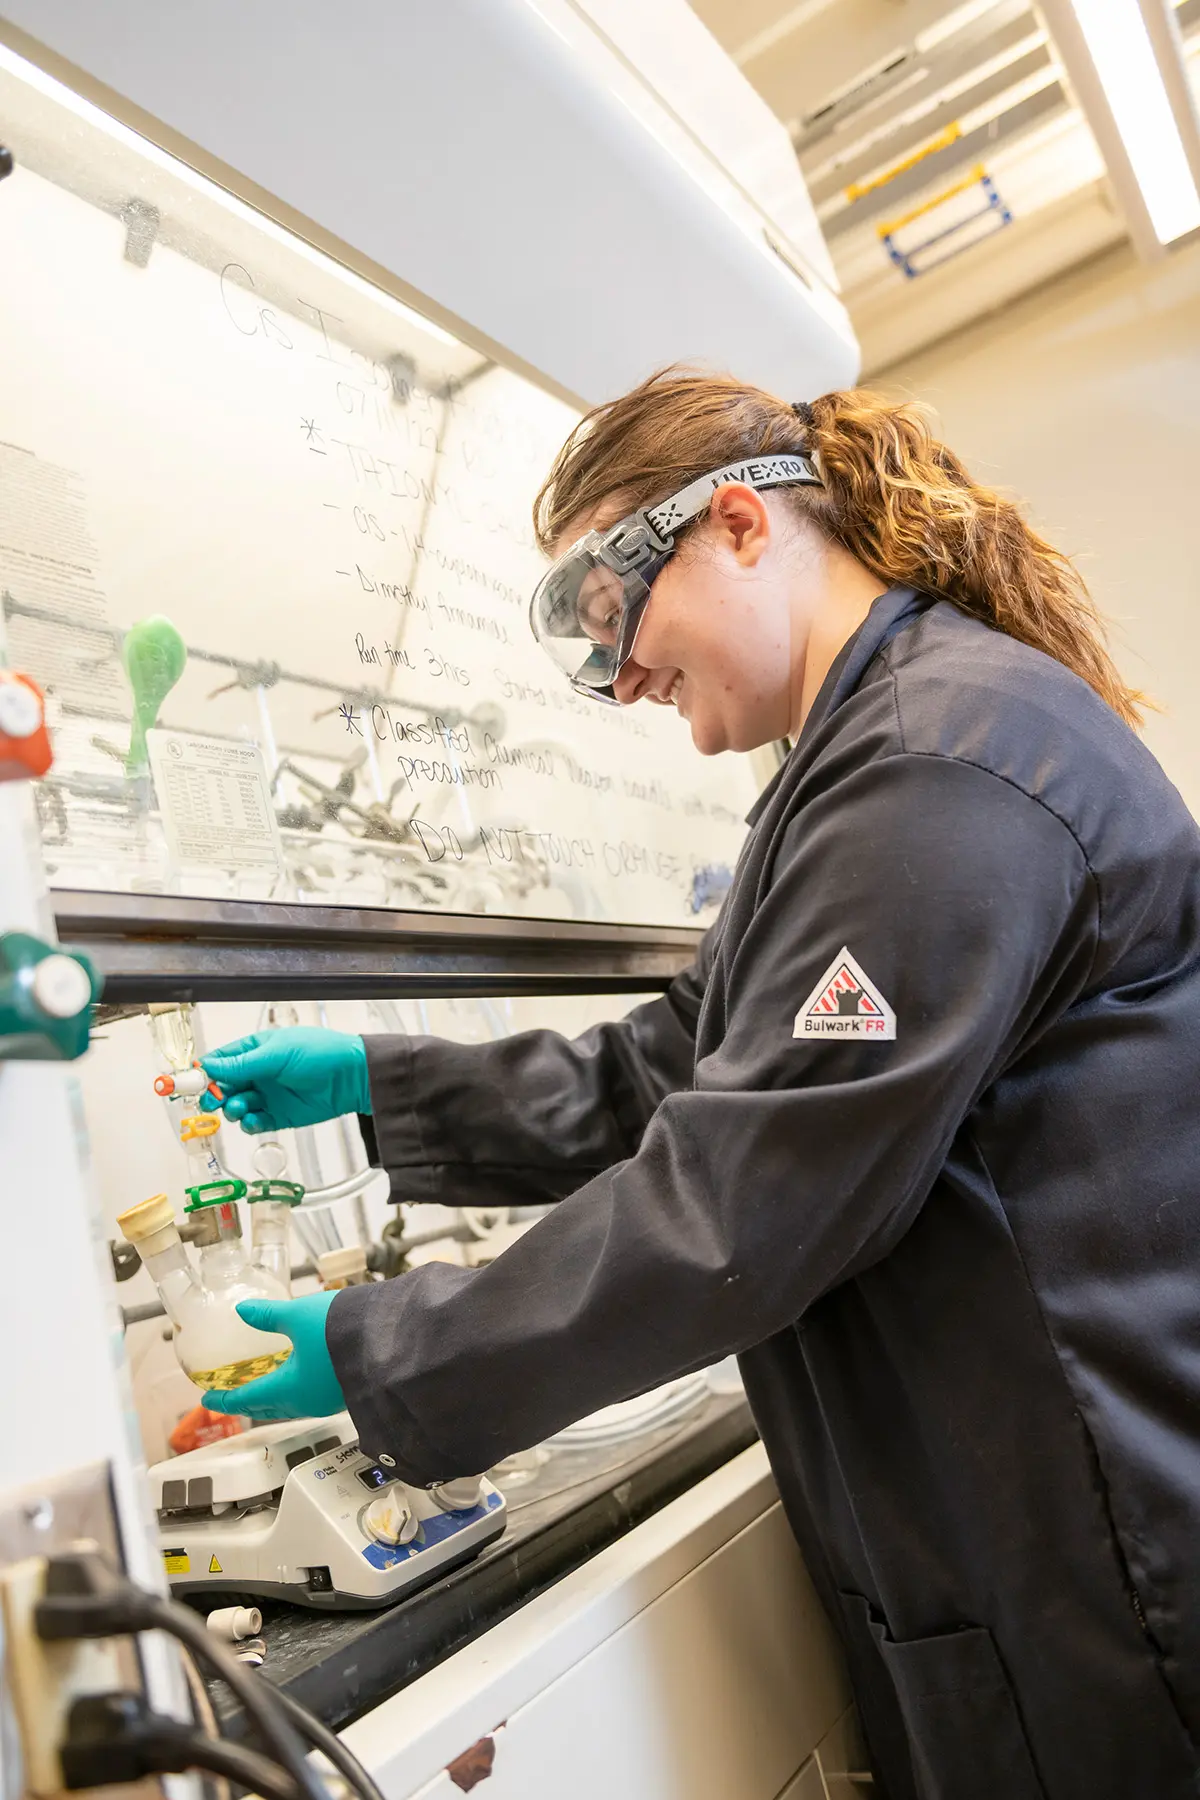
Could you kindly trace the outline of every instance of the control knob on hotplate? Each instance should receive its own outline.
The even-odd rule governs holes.
[[[480,1477],[464,1477],[434,1484],[429,1488],[429,1493],[438,1506],[445,1512],[469,1511],[479,1504],[482,1491],[482,1482]]]
[[[387,1546],[407,1545],[416,1535],[419,1528],[419,1521],[401,1484],[395,1483],[368,1504],[362,1518],[363,1529],[375,1542]]]

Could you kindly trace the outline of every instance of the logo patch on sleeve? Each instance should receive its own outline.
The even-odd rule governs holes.
[[[845,946],[823,974],[796,1016],[793,1031],[793,1038],[837,1038],[858,1037],[883,1041],[896,1039],[897,1023],[894,1011]]]

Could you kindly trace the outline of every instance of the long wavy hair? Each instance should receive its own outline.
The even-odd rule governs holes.
[[[1104,623],[1074,563],[1034,531],[1013,501],[974,480],[957,457],[933,435],[926,409],[861,389],[836,391],[796,406],[730,377],[674,366],[659,371],[628,393],[593,409],[573,428],[534,502],[534,527],[540,546],[549,553],[580,520],[654,504],[710,469],[757,456],[802,451],[814,457],[825,486],[781,490],[789,504],[882,580],[946,599],[970,616],[1051,656],[1085,680],[1129,725],[1140,725],[1145,696],[1124,682],[1108,650]]]

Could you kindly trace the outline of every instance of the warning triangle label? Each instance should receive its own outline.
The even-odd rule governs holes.
[[[858,1037],[881,1041],[894,1040],[897,1034],[896,1014],[847,948],[843,947],[823,974],[796,1016],[793,1031],[793,1038],[837,1038]]]
[[[208,1568],[209,1574],[219,1574],[223,1573],[222,1567],[215,1553],[211,1556]]]

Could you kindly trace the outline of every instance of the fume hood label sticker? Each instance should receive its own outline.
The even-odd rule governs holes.
[[[862,1037],[881,1041],[894,1040],[897,1034],[896,1014],[845,946],[822,975],[795,1018],[793,1033],[794,1038],[833,1038]]]
[[[119,716],[128,707],[106,597],[100,582],[98,553],[90,532],[87,495],[82,476],[17,445],[0,441],[0,588],[4,617],[0,622],[0,642],[7,628],[9,657],[15,666],[25,668],[58,701]]]
[[[164,1549],[162,1553],[166,1575],[182,1575],[190,1572],[190,1558],[185,1549]]]
[[[147,731],[149,757],[170,855],[175,866],[282,871],[282,848],[267,775],[258,744],[200,737],[167,730]]]

